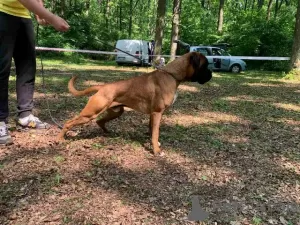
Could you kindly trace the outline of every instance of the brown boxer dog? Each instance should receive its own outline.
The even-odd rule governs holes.
[[[65,133],[76,125],[84,124],[94,119],[100,114],[107,112],[102,119],[97,120],[97,124],[106,132],[108,131],[104,125],[109,121],[115,119],[121,116],[124,111],[124,106],[140,112],[150,115],[149,127],[152,141],[154,155],[161,152],[158,141],[159,137],[159,128],[163,112],[172,104],[179,84],[186,81],[195,82],[204,84],[212,79],[212,73],[208,68],[208,59],[203,55],[196,52],[190,52],[180,57],[168,64],[163,68],[131,78],[101,85],[93,86],[81,91],[76,90],[74,87],[75,76],[70,80],[68,86],[70,92],[75,96],[80,96],[87,95],[91,93],[96,93],[90,97],[88,103],[78,116],[66,122],[61,132],[58,136],[59,140],[64,140]]]

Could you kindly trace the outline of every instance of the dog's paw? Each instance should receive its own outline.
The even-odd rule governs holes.
[[[165,155],[166,154],[162,151],[158,151],[158,152],[153,151],[154,156],[157,157],[164,157]]]
[[[58,144],[62,144],[66,142],[67,141],[63,138],[56,138],[55,143]]]
[[[62,143],[66,141],[64,137],[65,136],[60,133],[59,136],[58,134],[55,140],[57,143]]]
[[[162,157],[166,156],[165,155],[165,153],[161,151],[160,154],[159,152],[157,156]]]

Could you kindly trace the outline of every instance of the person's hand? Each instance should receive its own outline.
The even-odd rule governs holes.
[[[46,20],[41,18],[37,15],[36,14],[36,18],[38,23],[39,24],[43,26],[49,25],[49,24]]]
[[[52,20],[48,20],[48,24],[49,22],[56,30],[64,32],[68,30],[70,27],[66,21],[60,17],[55,15],[52,15],[54,16],[50,19]]]

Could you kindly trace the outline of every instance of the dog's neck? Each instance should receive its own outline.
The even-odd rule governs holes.
[[[183,65],[188,65],[188,59],[185,57],[180,57],[169,63],[161,69],[164,71],[169,74],[179,83],[184,81],[186,76],[187,68]]]
[[[176,75],[164,69],[159,68],[158,70],[159,70],[170,75],[171,76],[177,81],[175,82],[182,82],[179,80],[177,80],[179,79],[175,76]]]

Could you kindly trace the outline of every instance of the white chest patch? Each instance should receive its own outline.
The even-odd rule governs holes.
[[[176,90],[176,93],[175,93],[173,101],[171,105],[173,105],[175,102],[178,96],[178,92]]]

